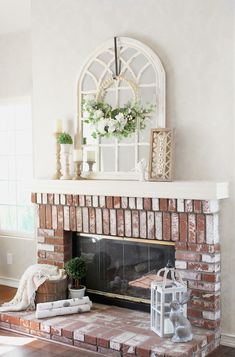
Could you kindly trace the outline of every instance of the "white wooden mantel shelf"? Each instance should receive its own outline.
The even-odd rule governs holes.
[[[108,180],[84,180],[78,181],[68,180],[64,181],[60,180],[47,180],[40,179],[32,181],[31,191],[35,193],[46,193],[69,194],[94,195],[116,196],[127,197],[146,197],[167,198],[190,199],[207,200],[224,199],[229,197],[229,186],[227,182],[199,181],[185,181],[163,182],[151,182]]]

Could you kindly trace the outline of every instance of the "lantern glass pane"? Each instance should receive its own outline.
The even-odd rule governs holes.
[[[162,301],[161,297],[161,293],[159,292],[157,292],[157,296],[156,307],[159,312],[161,309],[161,299]]]
[[[170,319],[169,318],[165,318],[164,323],[164,335],[166,335],[174,333],[174,328],[172,323]]]

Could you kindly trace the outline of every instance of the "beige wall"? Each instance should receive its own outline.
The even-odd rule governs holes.
[[[32,80],[31,41],[31,33],[29,31],[0,35],[0,100],[7,98],[30,95],[32,86],[31,84]],[[8,237],[0,236],[0,283],[14,284],[16,278],[18,280],[26,268],[31,264],[36,261],[36,241],[34,237],[31,239]],[[13,253],[13,265],[7,265],[6,263],[7,253]]]
[[[234,152],[233,141],[234,137],[233,110],[233,33],[234,0],[118,0],[52,0],[42,1],[32,0],[33,66],[34,89],[33,93],[34,111],[35,177],[50,177],[54,168],[52,127],[54,118],[72,118],[76,108],[76,84],[82,64],[94,49],[107,39],[115,35],[132,37],[144,42],[155,50],[161,58],[167,74],[167,125],[176,128],[176,179],[228,180],[234,183]],[[234,204],[235,200],[233,193],[231,198],[222,204],[221,230],[222,260],[223,328],[225,332],[235,334],[235,290],[232,273],[235,269]]]

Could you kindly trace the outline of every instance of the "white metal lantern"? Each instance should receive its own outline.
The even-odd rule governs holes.
[[[183,281],[180,273],[174,268],[166,268],[168,267],[158,270],[156,281],[151,283],[151,329],[161,337],[171,337],[174,332],[173,324],[170,320],[170,305],[173,300],[181,300],[183,293],[187,292],[187,286]],[[187,303],[183,307],[183,315],[187,318]]]

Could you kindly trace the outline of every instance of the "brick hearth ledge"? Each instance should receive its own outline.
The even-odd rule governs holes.
[[[173,182],[169,183],[117,181],[66,181],[38,180],[33,183],[32,194],[32,202],[36,204],[38,215],[37,229],[38,235],[38,262],[52,264],[63,267],[66,261],[71,258],[71,238],[73,232],[110,236],[133,238],[141,240],[154,240],[174,242],[175,246],[175,264],[182,274],[192,292],[192,298],[188,306],[188,316],[195,329],[200,328],[200,335],[207,337],[210,329],[210,339],[203,342],[196,341],[192,351],[187,354],[184,349],[176,355],[170,346],[171,352],[164,352],[163,356],[204,356],[218,345],[219,341],[220,311],[220,255],[219,232],[219,200],[228,197],[228,184],[212,182]],[[133,347],[133,353],[127,353],[119,343],[121,350],[115,351],[117,356],[153,356],[157,355],[149,344],[148,352],[141,353]],[[7,315],[1,314],[1,326],[7,323],[13,324]],[[76,345],[76,327],[68,343]],[[111,336],[107,343],[108,353],[114,349]],[[99,339],[93,338],[92,349],[99,351],[99,343],[93,344]],[[20,326],[21,317],[15,316]],[[53,339],[52,331],[47,337]],[[89,343],[83,346],[89,349]],[[164,343],[160,340],[159,345]],[[125,335],[124,339],[129,337]]]

